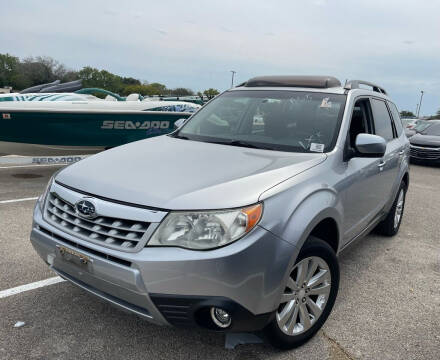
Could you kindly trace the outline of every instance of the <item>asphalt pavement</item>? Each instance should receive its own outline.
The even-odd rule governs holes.
[[[257,360],[262,359],[440,359],[440,167],[411,165],[411,183],[400,233],[391,239],[372,234],[353,245],[340,256],[341,274],[339,294],[333,311],[323,328],[312,340],[300,348],[286,352],[273,349],[269,344],[255,344],[239,345],[233,351],[224,348],[224,334],[155,326],[133,315],[125,313],[99,300],[67,282],[63,282],[23,292],[0,299],[0,359],[223,359]],[[29,241],[34,200],[43,190],[51,174],[58,170],[60,166],[36,166],[32,167],[0,167],[0,292],[12,288],[56,276],[35,253]],[[13,325],[20,321],[26,322],[24,326],[17,328]]]

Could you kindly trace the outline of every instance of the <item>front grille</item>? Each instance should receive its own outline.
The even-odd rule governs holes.
[[[39,225],[37,225],[37,230],[49,236],[58,241],[66,244],[78,249],[92,254],[98,257],[129,267],[131,267],[131,262],[114,256],[103,253],[104,252],[97,251],[88,247],[83,246],[75,242],[69,240],[54,233]]]
[[[50,193],[46,205],[47,217],[54,225],[63,230],[74,235],[89,241],[111,247],[127,250],[131,250],[135,248],[142,239],[151,223],[143,222],[127,219],[99,216],[93,219],[86,219],[78,216],[73,205],[53,193]]]
[[[433,160],[440,159],[440,149],[435,149],[418,147],[414,147],[412,146],[410,150],[410,155],[413,157],[417,158]]]
[[[412,146],[415,146],[425,148],[433,148],[437,150],[440,150],[440,146],[439,145],[435,145],[421,144],[411,143]]]

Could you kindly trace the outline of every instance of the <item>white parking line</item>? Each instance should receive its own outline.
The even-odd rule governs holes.
[[[59,166],[63,166],[68,165],[64,163],[62,164],[45,164],[39,165],[41,164],[29,165],[23,165],[5,166],[0,166],[0,169],[5,169],[20,168],[37,167],[42,167]]]
[[[65,280],[58,276],[50,278],[44,280],[31,283],[23,285],[9,289],[1,291],[0,292],[0,299],[4,298],[21,293],[27,291],[35,289],[54,284],[62,282],[66,281]]]
[[[29,201],[38,199],[38,197],[32,197],[28,198],[17,199],[5,200],[0,200],[0,204],[13,203],[18,202]]]

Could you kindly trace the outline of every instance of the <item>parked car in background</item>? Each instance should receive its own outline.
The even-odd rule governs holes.
[[[416,134],[410,137],[410,156],[412,161],[418,161],[440,163],[440,120],[430,120],[425,122],[425,124],[417,129],[416,126]]]
[[[254,78],[214,98],[171,134],[135,142],[97,154],[63,169],[53,177],[35,207],[31,241],[38,254],[59,275],[95,295],[157,324],[200,327],[217,331],[248,331],[264,329],[272,344],[282,349],[302,345],[320,329],[330,314],[338,294],[339,270],[337,254],[375,228],[383,235],[392,236],[399,232],[409,180],[409,143],[404,133],[398,110],[383,88],[357,79],[343,85],[334,77],[272,76]],[[356,286],[359,274],[351,274],[348,286]],[[379,295],[373,292],[362,300],[376,302]]]
[[[404,127],[405,134],[408,138],[413,135],[415,134],[414,128],[417,124],[419,120],[420,119],[414,118],[402,118],[402,123]]]
[[[414,127],[419,119],[415,118],[402,118],[402,123],[404,127],[410,129]]]
[[[430,126],[431,122],[427,120],[422,120],[420,119],[416,121],[416,123],[409,128],[405,128],[405,133],[408,138],[409,138],[417,133],[422,131],[426,129],[426,128]]]

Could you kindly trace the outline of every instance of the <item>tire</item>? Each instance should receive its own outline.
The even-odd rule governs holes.
[[[396,235],[399,230],[401,223],[403,215],[407,189],[406,184],[402,182],[397,193],[396,197],[390,210],[386,218],[380,223],[378,225],[376,229],[379,234],[387,236],[392,236]]]
[[[278,308],[273,319],[264,330],[269,341],[274,347],[282,349],[291,349],[306,343],[321,328],[331,312],[337,296],[339,284],[339,265],[334,250],[323,240],[310,236],[302,248],[290,273]],[[296,285],[300,277],[300,268],[309,270],[311,274],[305,277],[310,279],[305,287]],[[304,321],[308,316],[310,324]],[[311,285],[313,279],[319,279]],[[315,272],[311,269],[317,266]],[[293,288],[297,289],[296,296]],[[316,307],[312,307],[314,303]]]

